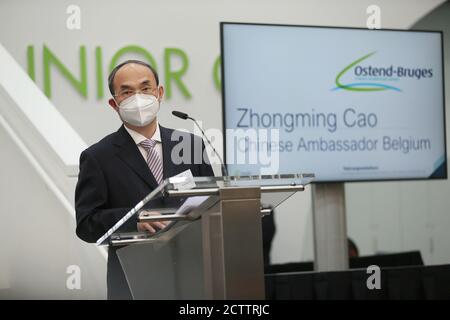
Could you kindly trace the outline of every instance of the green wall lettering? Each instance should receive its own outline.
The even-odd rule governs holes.
[[[103,72],[103,66],[102,51],[101,47],[96,47],[95,51],[96,63],[96,68],[97,88],[97,99],[99,99],[103,98],[104,93],[103,92],[104,87]]]
[[[51,65],[53,65],[60,71],[63,76],[67,78],[74,87],[82,96],[87,97],[87,75],[86,54],[86,50],[85,46],[80,46],[79,53],[80,76],[80,80],[77,80],[73,75],[63,64],[50,50],[45,44],[43,50],[44,79],[44,92],[47,97],[51,98]]]
[[[219,55],[216,59],[213,68],[213,78],[216,89],[219,89],[217,90],[221,91],[221,56]]]
[[[165,90],[167,98],[170,98],[172,95],[172,80],[177,85],[181,92],[186,98],[190,99],[191,95],[189,91],[185,85],[182,81],[181,78],[186,72],[188,68],[189,64],[188,58],[185,52],[178,48],[166,48],[164,51],[164,57],[165,79]],[[181,60],[181,68],[176,71],[171,71],[171,58],[174,56],[178,56]]]
[[[27,70],[28,74],[33,81],[35,81],[35,69],[34,50],[34,46],[30,45],[27,48]]]
[[[145,49],[139,46],[135,45],[129,45],[122,48],[114,54],[114,55],[111,60],[109,67],[109,72],[111,72],[118,63],[119,58],[123,55],[127,53],[137,53],[143,56],[151,66],[157,70],[157,66],[156,61],[153,57],[150,52],[149,52]]]
[[[88,97],[87,61],[86,46],[80,46],[79,51],[79,77],[77,78],[44,43],[42,56],[43,66],[44,94],[51,99],[52,91],[52,82],[51,76],[52,66],[57,69],[82,96],[86,98]],[[187,73],[189,66],[189,59],[185,51],[179,48],[170,48],[164,48],[164,77],[166,97],[171,98],[173,94],[174,85],[186,99],[191,99],[192,95],[182,78]],[[112,57],[109,64],[109,73],[115,67],[122,56],[128,53],[136,53],[142,56],[153,67],[157,70],[157,63],[151,53],[144,48],[136,45],[127,45],[118,50]],[[95,52],[96,97],[98,101],[103,98],[105,94],[105,73],[103,69],[103,52],[102,47],[96,45]],[[36,78],[35,51],[34,45],[28,45],[26,50],[27,62],[27,73],[34,82]],[[212,69],[214,85],[219,92],[221,91],[221,57],[219,56],[214,60],[213,71]],[[173,69],[174,59],[178,59],[180,67],[176,70]]]

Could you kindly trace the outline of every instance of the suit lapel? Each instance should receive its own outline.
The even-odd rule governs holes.
[[[117,132],[116,138],[114,143],[118,148],[116,155],[123,161],[141,178],[154,190],[158,185],[146,162],[143,157],[135,143],[124,127],[124,125],[122,125]],[[165,169],[162,170],[165,172]]]
[[[169,178],[179,173],[177,170],[177,165],[173,163],[171,155],[173,149],[178,142],[179,141],[172,141],[172,134],[173,130],[160,126],[160,131],[162,144],[163,156],[163,163],[164,161],[163,170],[163,179]]]

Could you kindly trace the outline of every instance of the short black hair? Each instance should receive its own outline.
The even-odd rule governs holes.
[[[154,68],[149,64],[139,60],[126,60],[115,67],[111,72],[108,77],[108,83],[109,89],[113,97],[115,94],[114,88],[113,84],[115,76],[118,70],[124,66],[128,64],[137,64],[145,66],[149,68],[152,72],[155,78],[157,86],[158,84],[159,86],[159,79],[158,74]]]

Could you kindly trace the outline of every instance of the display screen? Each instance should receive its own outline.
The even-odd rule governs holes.
[[[442,32],[429,31],[370,30],[366,29],[228,23],[221,23],[223,116],[225,136],[225,161],[230,175],[252,175],[286,173],[314,173],[318,182],[447,178],[446,158]]]

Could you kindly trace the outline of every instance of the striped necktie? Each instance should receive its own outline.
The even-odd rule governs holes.
[[[160,185],[163,180],[163,168],[162,161],[155,149],[156,141],[151,139],[147,139],[143,141],[138,144],[143,147],[147,152],[147,157],[146,162],[157,182]]]

